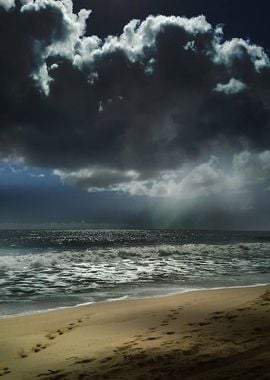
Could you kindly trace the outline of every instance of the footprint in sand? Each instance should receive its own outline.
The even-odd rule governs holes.
[[[19,358],[27,358],[28,356],[28,355],[25,351],[24,349],[21,349],[18,353]]]
[[[216,316],[213,316],[209,319],[213,320],[211,319],[216,320],[223,318],[223,316],[219,315],[214,315]]]
[[[210,314],[215,315],[220,315],[225,313],[222,311],[217,311]]]
[[[200,326],[206,326],[210,324],[209,322],[201,322],[197,324]]]
[[[123,343],[123,347],[127,350],[133,347],[133,344],[129,342],[124,344]]]
[[[74,364],[87,364],[92,362],[96,359],[90,358],[86,359],[83,359],[75,362]]]
[[[58,334],[59,335],[62,335],[69,331],[70,331],[74,328],[78,326],[74,323],[69,323],[69,325],[67,327],[61,328],[55,331],[57,332],[53,333],[48,333],[46,336],[47,339],[52,340],[56,338]]]
[[[46,349],[47,347],[46,345],[38,344],[35,345],[37,346],[32,347],[32,351],[36,353],[40,352],[42,350]]]
[[[5,367],[2,369],[0,369],[0,376],[3,376],[8,374],[12,372],[11,371],[9,367]]]
[[[117,353],[119,352],[126,351],[128,348],[128,346],[119,346],[121,347],[118,347],[113,351]]]
[[[152,337],[148,337],[144,340],[146,341],[150,341],[155,340],[162,338],[159,336],[156,336]]]
[[[175,310],[170,310],[174,313],[173,314],[177,315],[175,314],[179,314],[179,310],[178,312],[176,308]]]
[[[251,308],[245,307],[240,307],[242,308],[237,308],[238,311],[244,311],[249,309]]]
[[[39,343],[32,347],[32,348],[30,352],[27,352],[23,349],[21,349],[18,353],[18,357],[23,359],[28,357],[31,352],[34,353],[38,353],[43,350],[47,348],[47,345]]]
[[[230,320],[232,320],[238,317],[237,315],[227,315],[226,318]]]
[[[56,336],[57,335],[50,333],[46,335],[46,338],[50,340],[52,340],[56,338]]]
[[[176,333],[175,332],[171,331],[169,331],[164,334],[168,335],[172,335]]]

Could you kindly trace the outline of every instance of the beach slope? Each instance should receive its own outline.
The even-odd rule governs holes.
[[[158,298],[110,302],[72,308],[28,316],[4,319],[0,321],[0,377],[7,380],[58,379],[192,379],[270,379],[270,286],[199,291]]]

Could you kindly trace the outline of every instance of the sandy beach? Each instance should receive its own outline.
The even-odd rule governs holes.
[[[158,298],[109,302],[71,308],[28,316],[8,318],[0,321],[0,376],[6,379],[28,380],[35,379],[189,379],[270,379],[270,286],[199,291]]]

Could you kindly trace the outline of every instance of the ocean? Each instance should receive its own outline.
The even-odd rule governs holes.
[[[0,231],[0,318],[12,315],[24,314],[102,301],[153,296],[159,296],[198,289],[226,287],[249,286],[270,283],[270,232],[190,231],[166,230],[41,230],[39,231]]]

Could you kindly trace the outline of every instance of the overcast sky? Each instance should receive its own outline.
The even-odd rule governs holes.
[[[71,0],[0,0],[0,226],[39,225],[43,223],[79,223],[83,221],[97,225],[174,228],[270,229],[270,62],[269,55],[270,39],[267,1],[260,1],[260,8],[252,2],[210,1],[134,0],[131,5],[128,0],[78,0],[73,4]]]

